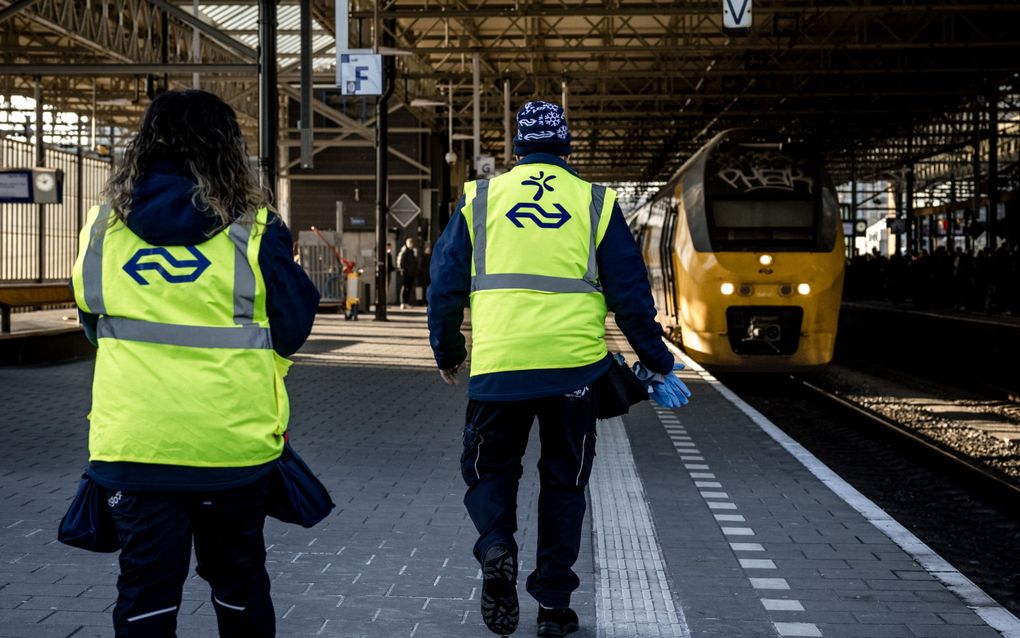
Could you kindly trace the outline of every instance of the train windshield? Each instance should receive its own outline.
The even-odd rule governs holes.
[[[813,251],[821,249],[821,173],[818,162],[805,152],[766,144],[748,144],[732,141],[721,144],[705,165],[705,203],[707,223],[712,246],[715,251],[771,250]]]

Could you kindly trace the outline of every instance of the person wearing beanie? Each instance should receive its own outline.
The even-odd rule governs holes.
[[[612,189],[583,180],[568,163],[573,144],[566,115],[560,105],[538,100],[525,103],[517,113],[513,148],[518,161],[510,171],[496,177],[467,183],[448,226],[433,247],[428,298],[430,341],[442,379],[452,385],[468,355],[461,330],[464,306],[471,303],[472,347],[461,469],[467,488],[464,503],[479,533],[473,552],[482,567],[481,613],[487,628],[498,634],[513,634],[520,620],[517,592],[517,490],[530,428],[537,417],[542,442],[536,566],[527,579],[527,590],[539,603],[537,636],[563,636],[579,629],[580,622],[569,602],[580,581],[572,569],[579,552],[585,508],[585,491],[595,455],[597,405],[595,388],[607,377],[613,363],[604,339],[606,314],[609,309],[645,368],[657,375],[670,375],[675,361],[663,342],[643,261]]]

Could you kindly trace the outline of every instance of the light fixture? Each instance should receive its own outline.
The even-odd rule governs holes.
[[[722,294],[727,296],[733,294],[735,290],[734,284],[726,282],[721,285],[720,290]]]
[[[763,266],[770,266],[774,261],[772,255],[761,255],[759,258],[759,263]]]
[[[409,106],[414,107],[446,106],[446,102],[442,101],[433,100],[425,98],[414,98],[410,101]]]
[[[810,294],[811,290],[811,286],[807,283],[800,283],[797,287],[798,293],[802,295],[806,295]]]

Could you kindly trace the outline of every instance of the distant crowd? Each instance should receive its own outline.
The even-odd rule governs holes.
[[[1020,247],[1000,246],[997,250],[981,249],[977,253],[959,248],[952,250],[939,246],[932,254],[923,249],[918,256],[906,257],[898,254],[887,257],[873,249],[870,254],[854,256],[848,263],[843,296],[849,300],[886,300],[896,304],[911,303],[918,308],[955,309],[994,313],[1020,314]]]

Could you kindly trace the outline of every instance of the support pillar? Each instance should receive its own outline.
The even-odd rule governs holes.
[[[278,127],[278,100],[276,46],[277,25],[276,0],[258,0],[259,14],[259,163],[263,186],[274,201],[276,196],[276,184],[278,168],[278,149],[277,145]]]
[[[43,118],[44,114],[42,98],[41,78],[37,75],[34,79],[35,121],[34,131],[35,153],[35,167],[45,167],[44,124]],[[46,271],[46,214],[44,205],[40,204],[37,207],[37,228],[38,232],[37,245],[37,282],[45,281]]]
[[[998,208],[999,200],[998,139],[998,93],[994,90],[988,100],[989,127],[988,154],[988,210],[987,217],[988,221],[987,240],[989,249],[993,251],[997,248],[998,240]]]

